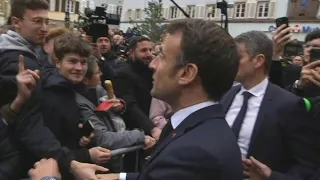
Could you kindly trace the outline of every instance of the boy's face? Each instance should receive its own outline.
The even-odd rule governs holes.
[[[62,60],[57,61],[57,63],[56,65],[61,75],[65,77],[66,79],[70,80],[73,84],[77,84],[81,83],[86,73],[88,68],[87,61],[87,57],[82,57],[78,55],[73,53],[69,53],[64,56]]]

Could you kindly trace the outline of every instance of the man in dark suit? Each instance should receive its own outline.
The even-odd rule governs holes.
[[[303,99],[269,82],[268,77],[268,72],[272,58],[273,48],[273,43],[263,32],[255,31],[251,31],[242,34],[235,38],[238,45],[241,58],[239,70],[235,80],[242,84],[233,86],[231,90],[225,95],[221,102],[223,104],[226,114],[226,120],[231,127],[237,139],[241,150],[243,161],[245,165],[245,175],[250,176],[250,168],[253,162],[248,159],[251,155],[268,166],[273,170],[270,175],[273,178],[279,179],[282,175],[281,173],[287,173],[299,179],[305,179],[310,177],[320,161],[318,154],[320,152],[317,148],[317,131],[319,130],[309,118],[311,118],[307,113]]]
[[[225,120],[222,107],[218,102],[223,95],[232,85],[238,68],[239,58],[236,45],[232,37],[223,29],[214,22],[196,19],[175,20],[168,26],[165,40],[159,56],[152,61],[149,67],[154,70],[153,79],[153,87],[151,91],[151,95],[156,98],[166,102],[172,107],[174,113],[169,122],[164,128],[160,137],[158,144],[150,158],[149,158],[144,170],[139,174],[127,174],[123,173],[115,179],[141,180],[242,180],[242,165],[240,151],[235,138],[231,130]],[[105,179],[110,179],[110,175],[98,175],[98,178]]]

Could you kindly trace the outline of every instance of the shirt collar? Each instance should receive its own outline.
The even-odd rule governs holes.
[[[245,91],[247,91],[251,93],[253,95],[257,97],[264,95],[266,91],[269,80],[268,82],[268,78],[265,79],[261,82],[252,88],[248,90],[247,90],[242,86],[241,85],[241,89],[239,93],[241,93]]]
[[[171,122],[173,129],[176,129],[182,121],[188,117],[188,116],[194,112],[206,107],[207,107],[218,103],[216,102],[211,101],[207,101],[205,102],[204,102],[194,105],[188,107],[180,110],[173,114],[171,118]]]

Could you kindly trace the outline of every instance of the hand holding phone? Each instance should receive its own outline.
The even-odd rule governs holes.
[[[80,131],[81,131],[81,135],[85,137],[89,137],[94,130],[94,127],[91,121],[89,120],[85,122],[82,124],[82,127]]]
[[[312,62],[320,60],[320,48],[312,48],[310,51],[310,62]]]

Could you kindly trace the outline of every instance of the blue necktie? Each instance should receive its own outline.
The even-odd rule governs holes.
[[[243,97],[243,103],[241,109],[234,122],[232,126],[232,130],[237,139],[239,138],[239,134],[246,114],[248,105],[248,101],[252,96],[252,94],[246,91],[242,93]]]

